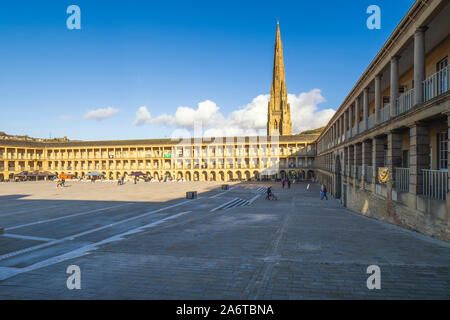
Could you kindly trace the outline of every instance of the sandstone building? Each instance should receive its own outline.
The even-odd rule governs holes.
[[[450,3],[444,0],[426,0],[415,2],[350,92],[317,140],[317,151],[315,169],[320,181],[326,183],[334,196],[342,199],[343,204],[354,211],[450,241],[449,219],[450,205],[448,165],[449,153],[450,97],[449,87],[450,21]]]

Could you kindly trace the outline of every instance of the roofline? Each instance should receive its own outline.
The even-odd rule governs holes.
[[[0,147],[15,147],[48,148],[60,148],[91,147],[95,146],[104,147],[120,145],[122,146],[126,145],[130,146],[141,145],[172,145],[177,143],[184,144],[210,144],[219,141],[230,142],[228,141],[239,142],[249,142],[254,139],[260,142],[266,141],[271,142],[273,137],[267,136],[234,136],[232,137],[212,137],[177,139],[144,139],[122,140],[109,140],[87,141],[48,142],[15,140],[11,139],[5,140],[0,140]],[[284,142],[299,141],[303,142],[316,143],[319,134],[298,134],[300,135],[278,136],[278,141],[282,143]]]

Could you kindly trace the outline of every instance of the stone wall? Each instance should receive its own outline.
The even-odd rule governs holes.
[[[384,196],[390,193],[386,186],[380,185],[376,186],[377,192],[373,192],[353,187],[350,183],[344,186],[346,189],[346,203],[348,209],[357,213],[386,222],[433,237],[437,238],[444,241],[450,242],[450,227],[448,214],[441,215],[446,211],[446,203],[418,197],[417,202],[429,202],[427,206],[423,206],[423,211],[412,209],[403,203],[411,200],[409,194],[397,194],[394,189],[392,193],[392,200],[389,200]]]

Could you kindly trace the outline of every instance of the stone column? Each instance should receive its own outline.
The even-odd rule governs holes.
[[[342,138],[343,130],[342,126],[343,122],[343,116],[342,114],[339,118],[339,122],[338,120],[339,126],[339,135],[340,141],[342,144]]]
[[[375,121],[375,125],[379,123],[380,119],[379,118],[379,112],[381,109],[381,75],[377,75],[375,78]]]
[[[368,166],[371,166],[372,160],[372,140],[367,140],[362,143],[362,163],[363,167],[362,176],[362,184],[363,188],[365,188],[366,182],[365,177],[366,179],[366,171]]]
[[[344,119],[343,124],[343,128],[344,140],[346,140],[347,139],[346,134],[346,127],[348,123],[347,116],[348,110],[345,110],[344,112],[343,121]]]
[[[342,168],[343,174],[342,176],[344,180],[346,176],[345,168],[348,163],[348,147],[344,147],[343,154],[343,163],[344,167]]]
[[[399,56],[394,56],[391,60],[390,84],[390,118],[393,118],[396,114],[396,106],[397,100],[399,93],[399,67],[398,69],[399,63]]]
[[[418,123],[414,123],[410,128],[410,171],[409,192],[414,195],[421,195],[423,191],[423,178],[422,169],[430,169],[430,141],[429,128],[425,125]]]
[[[360,110],[359,97],[357,97],[355,101],[355,130],[357,135],[359,132],[359,124]]]
[[[342,126],[343,120],[341,115],[338,120],[338,122],[339,126],[338,124],[339,131],[338,129],[339,135],[340,143],[342,143],[342,132],[343,134]]]
[[[383,138],[375,137],[372,142],[372,161],[373,167],[374,173],[373,171],[374,178],[372,182],[374,184],[376,184],[377,180],[378,170],[379,167],[384,167],[384,140]]]
[[[354,154],[355,178],[354,176],[355,186],[358,185],[359,185],[358,174],[358,166],[362,166],[362,143],[356,143],[355,146]]]
[[[352,137],[353,120],[352,113],[352,106],[350,105],[348,109],[348,118],[349,122],[348,123],[350,133],[350,137]]]
[[[388,189],[394,187],[395,181],[395,168],[401,167],[402,145],[402,138],[401,134],[395,131],[388,132],[388,146],[387,161],[387,165],[389,169],[389,176]]]
[[[367,130],[368,128],[368,122],[369,104],[369,88],[365,88],[363,92],[363,116],[364,130]]]
[[[351,144],[348,148],[348,158],[347,156],[348,161],[347,166],[348,164],[348,176],[347,181],[349,184],[352,180],[352,177],[351,172],[352,174],[351,167],[353,166],[354,160],[354,146],[352,145]]]
[[[337,137],[336,130],[336,122],[334,122],[332,126],[333,129],[332,134],[333,132],[332,137],[332,145],[336,144],[335,143],[336,135]]]
[[[414,36],[414,105],[417,105],[423,102],[423,93],[422,84],[425,79],[425,32],[428,27],[420,27],[416,29]]]

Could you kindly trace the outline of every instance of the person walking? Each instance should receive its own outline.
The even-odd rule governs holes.
[[[321,187],[321,199],[322,201],[325,197],[327,201],[328,200],[327,193],[327,189],[325,184],[322,184]]]
[[[282,187],[284,190],[286,180],[284,178],[282,181]]]
[[[292,188],[291,187],[291,181],[288,179],[287,181],[288,189]]]

